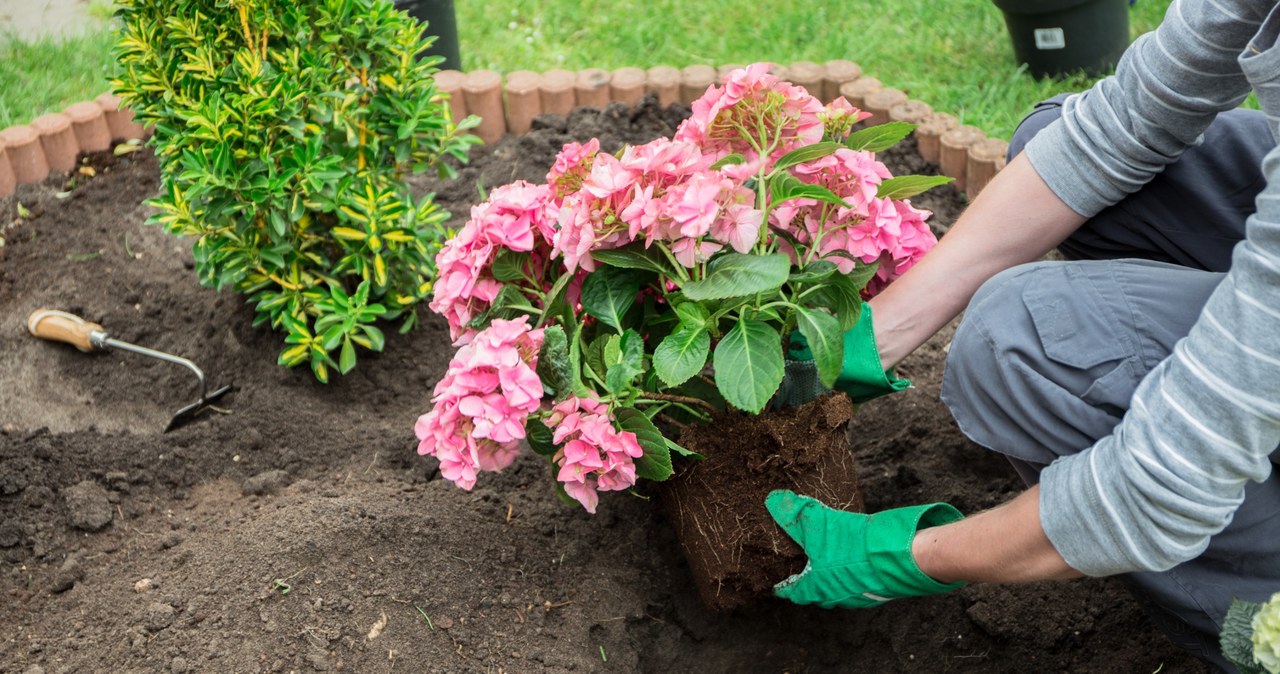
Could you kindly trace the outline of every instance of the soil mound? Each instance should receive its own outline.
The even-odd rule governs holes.
[[[413,426],[452,353],[444,323],[428,316],[411,335],[389,333],[385,354],[364,356],[354,373],[322,386],[306,371],[275,366],[282,335],[251,327],[253,311],[237,296],[197,286],[189,243],[143,224],[159,181],[153,156],[89,156],[97,176],[82,177],[66,197],[67,179],[24,188],[0,208],[0,534],[0,672],[168,671],[547,672],[575,671],[1026,672],[1204,671],[1152,629],[1117,583],[1096,580],[1015,587],[971,587],[941,597],[893,603],[873,611],[831,612],[770,600],[729,614],[712,614],[700,602],[670,525],[649,493],[609,495],[595,517],[559,503],[540,459],[529,455],[465,493],[438,477],[434,461],[416,456]],[[947,335],[942,333],[900,368],[918,387],[861,407],[853,443],[868,510],[942,499],[969,513],[1004,501],[1020,487],[1008,465],[962,438],[936,396]],[[605,150],[671,133],[688,110],[647,104],[636,109],[577,110],[566,119],[542,117],[532,133],[477,150],[455,184],[422,179],[415,186],[438,195],[460,225],[481,191],[520,178],[540,182],[563,142],[601,136]],[[234,382],[240,390],[220,404],[226,411],[162,435],[171,413],[196,398],[190,371],[124,353],[86,354],[31,338],[23,324],[31,310],[60,307],[99,322],[120,339],[190,357],[216,385]],[[915,200],[945,229],[964,201],[945,187]],[[884,156],[897,173],[929,171],[908,142]],[[15,219],[19,201],[34,217]]]

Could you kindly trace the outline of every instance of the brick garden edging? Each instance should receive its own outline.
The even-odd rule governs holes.
[[[494,143],[506,133],[521,134],[530,130],[533,118],[545,112],[564,115],[577,106],[603,107],[612,102],[635,106],[645,94],[654,94],[662,107],[676,102],[690,104],[737,65],[693,65],[680,69],[668,66],[609,70],[590,68],[575,72],[556,68],[542,73],[525,70],[509,73],[505,80],[497,71],[441,71],[435,74],[436,88],[449,95],[454,120],[476,113],[483,121],[473,132],[487,143]],[[854,106],[871,113],[869,125],[899,120],[918,124],[914,133],[922,159],[934,163],[972,200],[1005,164],[1006,141],[986,137],[977,127],[959,125],[956,117],[935,111],[927,104],[910,98],[901,90],[885,87],[878,79],[863,75],[861,67],[848,60],[833,60],[820,64],[804,61],[774,68],[774,74],[808,90],[825,104],[842,95]],[[0,200],[13,194],[17,185],[43,182],[51,173],[72,171],[79,153],[109,149],[113,143],[145,138],[150,134],[114,96],[106,92],[91,102],[74,103],[63,112],[40,116],[29,125],[19,125],[0,131]]]
[[[108,150],[115,143],[146,138],[149,134],[147,129],[135,122],[133,111],[122,107],[119,98],[105,92],[92,101],[73,103],[62,112],[43,115],[26,125],[13,126],[0,131],[0,199],[13,195],[17,185],[40,183],[52,173],[66,173],[75,169],[76,159],[80,153]]]

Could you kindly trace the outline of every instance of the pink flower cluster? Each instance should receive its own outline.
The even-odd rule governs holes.
[[[617,430],[613,424],[606,405],[600,401],[590,398],[571,396],[553,407],[544,423],[553,430],[553,442],[562,446],[553,457],[559,468],[557,479],[562,482],[566,493],[582,504],[587,511],[594,514],[598,503],[598,491],[614,491],[627,489],[636,483],[636,471],[634,460],[644,455],[634,433]]]
[[[882,291],[886,286],[916,264],[938,241],[925,221],[931,215],[930,211],[919,209],[904,201],[882,199],[877,201],[882,207],[876,212],[875,221],[878,229],[875,234],[884,242],[884,248],[876,274],[863,290],[864,298],[870,298]]]
[[[524,425],[528,415],[538,410],[544,389],[536,370],[537,358],[543,339],[543,330],[531,330],[526,316],[511,320],[495,319],[489,327],[473,336],[470,342],[459,349],[434,391],[432,410],[418,419],[415,425],[415,433],[419,440],[418,453],[435,456],[440,462],[441,474],[466,491],[474,486],[478,471],[497,471],[509,465],[518,454],[518,442],[525,437]]]
[[[839,149],[835,153],[795,167],[795,174],[802,181],[827,188],[847,203],[847,208],[809,199],[798,199],[781,204],[770,213],[773,225],[790,233],[799,241],[816,249],[816,258],[835,262],[843,274],[851,272],[854,264],[848,255],[868,263],[880,261],[876,274],[863,293],[867,297],[873,296],[913,265],[937,242],[925,221],[930,212],[912,207],[908,202],[876,197],[881,182],[893,176],[870,152]]]
[[[824,134],[831,138],[843,138],[850,133],[854,125],[871,117],[871,113],[860,110],[851,105],[844,97],[840,96],[827,105],[826,109],[819,115],[824,127]]]
[[[565,145],[557,156],[555,161],[547,176],[547,183],[552,189],[553,196],[558,204],[567,196],[578,192],[581,188],[585,177],[591,170],[595,157],[599,150],[599,140],[594,138],[584,144],[573,142]]]
[[[821,102],[803,88],[780,80],[768,72],[774,65],[769,63],[758,63],[731,72],[720,87],[710,87],[706,93],[692,104],[692,115],[676,130],[675,139],[696,144],[717,160],[731,153],[738,153],[747,159],[745,170],[753,175],[763,162],[770,164],[784,154],[800,147],[818,142],[823,138],[825,109]],[[770,143],[762,148],[759,143]]]
[[[475,330],[467,327],[468,323],[491,305],[503,285],[492,274],[492,262],[502,249],[518,252],[535,252],[535,266],[550,260],[550,245],[554,237],[554,209],[550,186],[518,181],[492,190],[487,201],[472,208],[470,219],[456,235],[449,239],[436,258],[438,272],[429,309],[447,318],[454,343],[465,344],[475,334]]]
[[[567,269],[595,270],[590,251],[615,248],[640,240],[647,246],[663,241],[680,264],[692,267],[728,245],[745,254],[755,243],[763,217],[753,205],[754,193],[722,172],[710,170],[715,158],[703,154],[696,144],[661,138],[646,144],[627,147],[619,157],[596,153],[578,191],[566,195],[560,207],[554,248],[564,259]],[[569,146],[558,160],[551,177],[559,186],[572,181],[573,174],[559,167],[586,167],[582,146]]]

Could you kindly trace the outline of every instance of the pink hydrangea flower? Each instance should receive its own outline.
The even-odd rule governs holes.
[[[871,113],[863,111],[851,105],[845,97],[841,96],[830,102],[819,116],[824,126],[825,135],[832,138],[843,138],[850,133],[854,125],[872,116]]]
[[[435,456],[440,462],[441,474],[465,490],[473,488],[479,471],[497,471],[511,464],[518,453],[518,442],[525,437],[524,426],[528,416],[538,410],[544,388],[536,372],[537,358],[543,339],[543,330],[530,330],[526,316],[511,320],[496,319],[456,353],[445,375],[435,386],[432,410],[418,419],[415,425],[419,454]]]
[[[693,238],[682,238],[671,245],[671,251],[677,262],[687,268],[692,268],[708,261],[710,257],[724,248],[722,244],[708,240],[701,240]]]
[[[898,233],[883,255],[875,277],[868,284],[863,293],[865,298],[869,298],[883,290],[886,286],[913,266],[930,250],[936,245],[937,239],[925,221],[932,214],[926,210],[916,208],[906,201],[892,200],[885,199],[879,212],[887,212],[890,207],[894,210]]]
[[[661,137],[645,144],[636,146],[629,146],[624,150],[620,161],[630,169],[645,174],[648,182],[662,186],[667,186],[676,182],[687,176],[707,170],[714,160],[703,153],[700,147],[694,144]]]
[[[868,203],[874,199],[881,183],[892,176],[887,167],[869,152],[841,148],[832,154],[794,167],[794,174],[803,181],[824,187],[841,197],[850,207],[835,214],[837,221],[852,217],[867,217],[869,213]]]
[[[610,154],[596,154],[589,173],[584,177],[580,191],[565,195],[557,217],[558,231],[553,242],[555,252],[562,256],[566,267],[571,271],[580,267],[588,271],[595,270],[594,262],[589,255],[590,251],[618,247],[631,241],[630,228],[620,215],[629,203],[638,174]]]
[[[756,240],[763,217],[754,207],[754,194],[725,173],[709,169],[715,160],[690,143],[662,138],[643,145],[626,147],[619,158],[597,154],[589,173],[584,177],[579,191],[565,196],[556,219],[559,227],[553,245],[568,269],[595,270],[591,252],[642,242],[647,247],[659,240],[668,244],[682,264],[694,265],[728,244],[745,252]]]
[[[924,221],[931,213],[913,207],[908,202],[876,197],[880,184],[893,176],[870,152],[841,149],[832,154],[794,167],[793,172],[801,181],[825,187],[843,200],[848,206],[834,206],[812,199],[797,199],[780,204],[770,212],[771,225],[787,232],[801,243],[816,249],[816,259],[825,259],[835,263],[842,273],[850,273],[856,264],[850,256],[867,263],[880,262],[877,272],[862,294],[868,298],[879,292],[916,262],[936,243],[936,239]],[[795,257],[796,252],[784,240],[779,248]]]
[[[768,162],[766,157],[755,157],[738,164],[728,164],[721,167],[720,172],[727,177],[740,183],[758,176]]]
[[[472,208],[471,217],[459,232],[447,242],[436,258],[438,272],[429,309],[446,318],[454,343],[467,343],[476,332],[466,325],[490,306],[503,285],[492,276],[492,262],[502,249],[520,252],[533,252],[536,266],[545,265],[551,256],[551,243],[555,236],[552,198],[549,186],[518,181],[492,190],[487,201]]]
[[[631,170],[611,154],[597,155],[590,172],[584,181],[581,190],[596,199],[606,200],[617,195],[626,193],[634,183],[638,175],[638,171]]]
[[[801,87],[782,81],[768,72],[773,63],[755,63],[745,68],[734,70],[725,78],[723,86],[709,88],[706,93],[692,104],[692,115],[677,129],[675,140],[693,142],[717,159],[732,153],[742,154],[750,163],[765,154],[770,163],[791,150],[820,141],[824,132],[822,117],[825,109],[821,102]]]
[[[723,209],[711,228],[711,235],[718,241],[727,243],[738,253],[747,254],[757,241],[764,214],[750,205],[755,194],[744,188],[738,188],[734,193],[737,203],[731,203]]]
[[[607,405],[593,398],[572,396],[552,407],[544,422],[553,432],[553,442],[562,446],[552,458],[559,467],[557,478],[562,483],[567,494],[582,504],[587,511],[594,514],[598,504],[598,491],[614,491],[627,489],[636,483],[635,460],[643,456],[643,451],[633,433],[616,429],[608,413]]]
[[[698,173],[691,177],[679,194],[679,198],[670,205],[671,218],[681,237],[690,238],[699,238],[709,233],[711,226],[719,214],[719,199],[722,191],[733,186],[730,180],[708,173]]]
[[[557,156],[555,161],[547,176],[547,182],[556,200],[562,200],[565,196],[577,192],[581,187],[584,179],[591,170],[596,155],[599,149],[599,141],[594,138],[584,144],[573,142],[565,145]]]

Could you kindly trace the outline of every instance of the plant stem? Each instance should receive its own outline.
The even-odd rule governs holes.
[[[816,235],[811,242],[801,262],[802,267],[806,266],[813,261],[818,252],[822,240],[828,232],[826,225],[831,214],[832,204],[822,203],[819,221],[822,225]]]
[[[710,421],[712,417],[706,413],[693,408],[683,403],[670,403],[674,407],[680,409],[701,421],[704,422]]]
[[[756,307],[757,312],[776,307],[790,307],[794,309],[799,309],[796,305],[789,301],[783,300],[778,300]]]
[[[656,418],[666,424],[673,426],[682,431],[688,428],[689,424],[684,423],[677,420],[664,413],[659,413]]]
[[[549,291],[545,294],[541,294],[543,306],[542,312],[534,328],[541,328],[551,316],[546,311],[555,301],[574,276],[574,272],[566,272],[558,278]],[[566,301],[566,306],[567,318],[566,325],[570,324],[573,318],[572,313],[572,309]]]
[[[714,414],[720,411],[705,400],[688,396],[684,396],[673,394],[650,392],[645,392],[639,397],[648,399],[695,405],[699,406]]]
[[[811,294],[820,290],[824,287],[820,285],[814,285],[806,288],[793,298],[793,300],[797,305],[805,298]]]
[[[762,252],[769,252],[769,247],[768,243],[769,217],[772,204],[768,201],[766,177],[762,165],[755,178],[756,182],[755,188],[757,193],[757,208],[761,211],[762,217],[759,238],[757,242],[758,249]]]
[[[682,282],[689,282],[689,277],[687,272],[682,265],[678,262],[674,256],[665,246],[660,243],[658,243],[657,247],[671,264],[673,269],[678,273]]]

